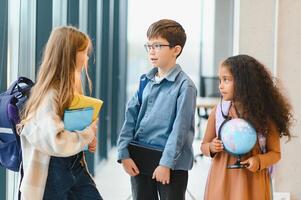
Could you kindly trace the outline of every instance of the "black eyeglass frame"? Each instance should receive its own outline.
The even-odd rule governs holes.
[[[161,48],[167,46],[165,47],[170,47],[170,48],[174,47],[174,45],[166,44],[151,44],[153,45],[148,44],[144,44],[145,50],[148,52],[150,52],[151,49],[155,50],[156,52],[155,48],[156,50],[156,47],[159,47],[159,50],[161,50]]]

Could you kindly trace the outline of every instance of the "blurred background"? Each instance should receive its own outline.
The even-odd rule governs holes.
[[[219,63],[228,56],[240,54],[248,54],[256,58],[267,66],[273,75],[281,80],[284,94],[289,98],[293,106],[296,121],[291,132],[296,136],[289,143],[282,139],[282,159],[276,166],[276,171],[273,177],[274,199],[291,200],[301,199],[301,159],[297,156],[301,149],[301,142],[299,134],[301,127],[300,121],[301,113],[300,77],[301,71],[300,61],[301,55],[301,25],[299,21],[301,17],[301,0],[154,0],[150,1],[146,0],[0,0],[0,93],[4,92],[10,84],[20,76],[25,76],[35,80],[44,46],[53,28],[64,25],[72,25],[89,34],[93,42],[94,50],[89,62],[89,70],[93,83],[93,96],[104,100],[104,106],[100,114],[98,148],[96,153],[86,155],[90,171],[95,177],[98,188],[105,199],[130,199],[130,191],[129,178],[116,161],[116,143],[124,118],[124,113],[127,102],[137,89],[140,75],[148,71],[151,67],[147,59],[147,54],[142,46],[147,42],[146,33],[148,26],[154,22],[164,18],[176,20],[184,27],[187,35],[187,41],[182,54],[177,61],[197,85],[199,99],[198,104],[196,129],[195,154],[200,154],[199,146],[206,124],[206,116],[215,103],[212,99],[217,97],[217,88],[216,77]],[[210,164],[210,159],[204,158],[197,158],[197,162],[191,172],[186,199],[202,199],[207,175]],[[0,200],[9,200],[16,199],[16,188],[18,184],[18,174],[6,170],[0,167]]]

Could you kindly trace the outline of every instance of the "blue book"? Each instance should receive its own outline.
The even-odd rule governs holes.
[[[93,114],[94,110],[92,107],[87,107],[85,108],[75,109],[69,110],[65,110],[64,113],[64,119],[63,117],[64,126],[65,130],[74,131],[82,131],[92,123]],[[85,150],[89,149],[87,148],[89,147],[85,147]]]

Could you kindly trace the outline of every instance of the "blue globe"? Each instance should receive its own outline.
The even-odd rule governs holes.
[[[239,118],[235,118],[230,120],[224,124],[221,128],[220,135],[220,137],[223,143],[225,150],[231,154],[235,155],[236,156],[243,155],[251,151],[255,144],[257,140],[257,135],[255,130],[251,124],[244,120]]]

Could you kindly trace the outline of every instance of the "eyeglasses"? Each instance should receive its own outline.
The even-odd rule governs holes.
[[[173,47],[173,45],[168,45],[170,44],[166,45],[168,44],[145,44],[144,46],[147,52],[151,52],[149,51],[153,50],[157,52],[158,52],[162,49],[161,48],[166,46],[167,47]]]

